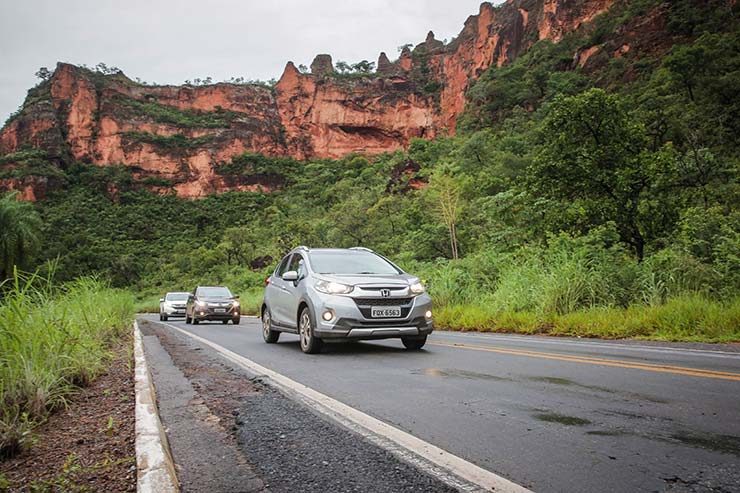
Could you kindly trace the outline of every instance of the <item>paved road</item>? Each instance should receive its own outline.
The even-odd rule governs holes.
[[[435,332],[423,352],[406,352],[399,341],[380,341],[343,345],[330,345],[322,354],[313,356],[301,354],[296,336],[283,334],[278,345],[263,344],[258,319],[243,318],[240,326],[215,324],[187,325],[179,321],[169,323],[206,338],[256,362],[400,428],[498,474],[537,491],[589,492],[600,491],[740,491],[740,353],[737,348],[587,341],[516,336]]]

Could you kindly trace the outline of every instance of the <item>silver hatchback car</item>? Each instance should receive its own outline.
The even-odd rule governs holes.
[[[432,314],[432,301],[418,278],[408,274],[384,257],[368,249],[362,248],[338,249],[313,249],[298,247],[285,256],[267,281],[261,312],[264,341],[268,343],[276,343],[282,331],[299,335],[301,348],[306,353],[318,353],[324,342],[400,338],[407,349],[416,350],[422,348],[433,329]]]

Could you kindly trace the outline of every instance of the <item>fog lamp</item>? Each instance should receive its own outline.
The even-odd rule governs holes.
[[[332,311],[331,310],[327,310],[323,312],[322,316],[323,320],[328,321],[332,320],[334,317],[334,315]]]
[[[431,320],[432,318],[432,312],[431,310],[427,310],[425,313],[425,318]]]

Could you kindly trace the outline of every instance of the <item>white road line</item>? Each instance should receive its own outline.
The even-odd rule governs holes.
[[[734,359],[740,359],[740,353],[728,351],[696,349],[692,348],[658,347],[642,345],[631,345],[616,343],[602,343],[587,341],[545,340],[539,338],[523,336],[514,336],[495,334],[490,335],[462,333],[447,331],[434,331],[433,336],[448,337],[462,339],[472,339],[492,342],[498,340],[517,342],[528,344],[543,344],[577,346],[585,348],[590,347],[642,352],[671,353]]]
[[[510,493],[529,493],[527,489],[418,438],[274,371],[229,350],[209,340],[170,324],[162,323],[167,326],[214,349],[224,357],[255,375],[269,379],[271,384],[298,398],[305,404],[356,432],[405,461],[409,462],[446,483],[463,491],[490,491]]]

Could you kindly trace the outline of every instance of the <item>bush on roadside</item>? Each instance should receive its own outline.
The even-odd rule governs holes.
[[[127,292],[109,288],[105,282],[93,277],[84,277],[60,286],[55,286],[51,280],[34,275],[16,275],[3,285],[0,301],[0,456],[14,454],[30,443],[30,430],[52,410],[64,404],[66,398],[77,386],[86,385],[104,369],[112,343],[130,330],[134,312],[133,297]]]

